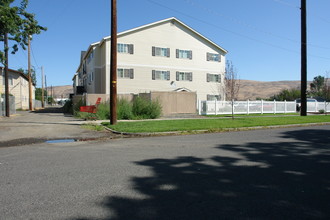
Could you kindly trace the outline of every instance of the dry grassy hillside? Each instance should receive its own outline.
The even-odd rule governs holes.
[[[56,98],[69,98],[69,96],[72,92],[73,94],[73,86],[71,85],[68,85],[64,86],[54,86],[52,87],[53,93],[53,97]],[[48,94],[52,96],[51,87],[47,87]]]
[[[283,89],[300,88],[300,81],[272,81],[268,82],[258,81],[244,80],[240,80],[240,88],[238,98],[238,100],[255,100],[256,98],[260,98],[265,99],[270,97],[278,93]],[[311,82],[308,82],[308,86],[309,84]]]
[[[256,100],[256,98],[261,98],[265,99],[270,97],[278,93],[283,89],[300,88],[300,81],[274,81],[266,82],[260,81],[244,80],[240,80],[240,89],[239,93],[238,100]],[[68,98],[70,93],[73,93],[73,88],[70,84],[66,86],[53,86],[54,96],[54,97],[59,98],[63,97],[64,98]],[[50,95],[50,88],[48,88],[49,93]],[[308,82],[308,86],[310,83],[312,82]]]

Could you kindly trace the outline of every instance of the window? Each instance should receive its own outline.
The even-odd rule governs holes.
[[[152,56],[170,57],[170,48],[167,48],[155,47],[153,45],[152,50]]]
[[[170,80],[170,71],[164,71],[152,70],[152,80]]]
[[[221,96],[219,95],[207,95],[207,101],[210,101],[221,100]]]
[[[94,56],[94,52],[92,51],[89,55],[87,59],[87,63],[89,64],[93,58]]]
[[[91,83],[94,79],[94,74],[95,73],[92,72],[88,73],[87,77],[87,81],[90,86],[91,84]]]
[[[117,45],[117,49],[118,53],[122,53],[133,54],[134,52],[134,45],[132,44],[126,44],[118,43]]]
[[[135,70],[131,69],[118,68],[117,71],[117,77],[119,78],[134,79],[134,71]]]
[[[207,77],[207,82],[217,82],[221,83],[221,74],[209,74],[208,72]]]
[[[192,72],[176,72],[176,80],[179,81],[192,81]]]
[[[184,50],[176,49],[176,58],[188,59],[192,59],[192,51],[190,50]]]
[[[221,61],[220,54],[211,53],[207,53],[207,61],[211,61],[220,62]]]

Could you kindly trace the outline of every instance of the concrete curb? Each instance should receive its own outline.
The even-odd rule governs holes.
[[[272,129],[285,128],[304,127],[315,126],[326,125],[330,125],[330,122],[323,122],[321,123],[316,123],[296,124],[282,125],[264,126],[250,127],[232,128],[228,128],[217,130],[204,130],[182,131],[164,132],[142,133],[138,133],[120,132],[109,128],[101,124],[100,125],[104,127],[107,130],[115,134],[124,136],[129,137],[143,137],[162,136],[166,136],[187,135],[195,134],[216,133],[233,132],[246,131],[253,130]]]

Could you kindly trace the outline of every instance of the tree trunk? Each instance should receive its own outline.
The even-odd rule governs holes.
[[[232,112],[232,119],[234,119],[234,100],[233,98],[231,102]]]

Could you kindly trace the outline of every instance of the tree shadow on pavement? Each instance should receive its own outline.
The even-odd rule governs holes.
[[[64,113],[63,107],[53,106],[55,107],[47,107],[43,109],[39,109],[32,112],[34,113]]]
[[[219,154],[208,158],[186,157],[179,157],[172,159],[153,159],[136,162],[136,165],[146,167],[152,171],[152,176],[146,177],[135,177],[130,180],[135,193],[142,196],[132,197],[108,196],[101,205],[110,212],[108,219],[122,220],[127,219],[141,220],[146,219],[277,219],[330,219],[330,163],[329,130],[310,129],[283,133],[283,142],[271,143],[254,142],[243,145],[218,145]]]

